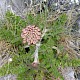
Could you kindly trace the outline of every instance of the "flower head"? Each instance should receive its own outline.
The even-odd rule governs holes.
[[[22,30],[21,36],[23,39],[23,43],[26,43],[27,41],[28,45],[35,44],[41,39],[41,33],[39,28],[34,25],[30,25],[28,26]]]
[[[9,58],[8,61],[11,62],[12,62],[12,58]]]

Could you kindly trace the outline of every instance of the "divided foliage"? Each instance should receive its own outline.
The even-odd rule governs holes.
[[[64,27],[67,20],[67,18],[66,14],[61,14],[58,19],[52,22],[52,24],[48,24],[46,20],[47,20],[47,15],[43,14],[45,13],[39,14],[38,14],[35,16],[31,14],[28,14],[26,18],[24,19],[20,18],[20,17],[13,14],[9,12],[7,12],[6,15],[5,19],[4,26],[1,26],[0,29],[0,39],[4,39],[5,40],[13,45],[18,48],[18,52],[14,54],[13,55],[13,61],[8,64],[5,64],[0,70],[0,76],[3,76],[10,73],[12,74],[16,74],[18,78],[16,79],[21,80],[33,80],[35,78],[37,80],[43,80],[44,77],[45,79],[46,80],[53,80],[53,77],[56,80],[59,76],[60,80],[64,80],[63,79],[61,75],[58,70],[59,67],[62,66],[60,67],[80,65],[79,63],[80,61],[78,60],[71,60],[68,58],[68,54],[66,52],[63,56],[63,53],[59,55],[57,55],[57,51],[51,48],[54,46],[56,46],[62,48],[58,42],[61,37],[62,33],[63,35],[65,30]],[[30,47],[30,51],[27,53],[23,47],[24,45],[22,44],[21,33],[22,29],[28,25],[32,25],[33,24],[39,27],[41,30],[41,32],[43,28],[46,27],[49,29],[50,29],[43,38],[41,44],[41,46],[39,50],[39,56],[40,64],[38,68],[34,68],[31,66],[32,60],[33,62],[32,54],[33,54],[35,49],[35,45],[31,45]]]

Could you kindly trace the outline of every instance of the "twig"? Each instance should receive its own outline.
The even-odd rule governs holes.
[[[39,65],[38,53],[39,49],[41,45],[41,42],[42,39],[45,35],[48,30],[49,29],[44,28],[42,32],[43,33],[41,37],[41,40],[40,39],[39,43],[36,44],[36,48],[34,54],[34,60],[32,64],[34,65],[32,66],[37,66],[38,63]]]
[[[34,63],[38,63],[37,62],[39,63],[38,56],[38,52],[41,44],[39,42],[38,44],[37,42],[36,47],[34,54]]]

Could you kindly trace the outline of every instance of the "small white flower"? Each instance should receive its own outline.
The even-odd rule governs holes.
[[[76,2],[73,0],[70,1],[74,4]]]
[[[47,2],[47,0],[42,0],[45,2]]]
[[[11,62],[12,62],[12,58],[9,58],[8,61]]]
[[[56,6],[58,6],[58,3],[53,4]]]
[[[76,4],[79,5],[79,0],[75,0]]]

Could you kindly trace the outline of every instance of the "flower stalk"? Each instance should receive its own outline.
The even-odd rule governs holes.
[[[37,42],[36,47],[34,54],[34,63],[39,63],[38,54],[38,52],[40,47],[40,43],[38,43]]]

